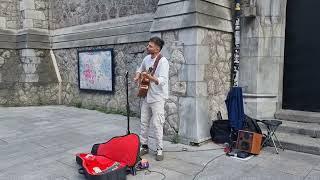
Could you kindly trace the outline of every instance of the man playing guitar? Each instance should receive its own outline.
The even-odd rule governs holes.
[[[164,44],[164,42],[161,38],[157,37],[151,37],[146,49],[148,54],[144,59],[136,73],[134,80],[136,82],[140,82],[143,78],[147,78],[149,81],[147,92],[142,103],[141,110],[141,127],[140,138],[142,146],[141,147],[140,154],[141,156],[148,153],[148,143],[149,129],[151,123],[154,128],[154,132],[157,145],[157,151],[156,160],[161,161],[164,159],[163,152],[163,127],[165,120],[164,111],[164,107],[165,101],[168,97],[168,88],[169,64],[167,59],[160,54],[160,52]],[[149,70],[153,72],[145,72]]]

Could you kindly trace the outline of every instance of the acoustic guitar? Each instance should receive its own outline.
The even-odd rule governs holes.
[[[150,86],[150,79],[148,79],[145,75],[141,75],[140,79],[138,95],[136,96],[141,97],[146,97]],[[153,76],[155,72],[158,65],[159,61],[162,57],[162,56],[160,53],[156,58],[155,62],[154,63],[153,67],[150,67],[147,72],[149,74],[152,76]]]
[[[139,91],[137,96],[140,97],[146,97],[147,95],[148,90],[150,85],[150,79],[146,77],[148,76],[144,75],[141,75],[140,80],[139,87]],[[151,66],[147,72],[149,75],[152,72],[153,68]]]

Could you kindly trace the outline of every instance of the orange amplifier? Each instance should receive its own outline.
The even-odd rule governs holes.
[[[238,136],[236,146],[237,149],[253,154],[259,154],[261,149],[262,135],[262,134],[257,133],[248,131],[240,130],[239,129]]]

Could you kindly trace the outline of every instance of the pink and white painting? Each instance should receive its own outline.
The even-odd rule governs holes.
[[[112,66],[112,52],[111,48],[106,50],[98,50],[84,51],[80,51],[78,52],[79,62],[79,85],[80,89],[93,90],[109,91],[113,91],[113,84],[112,79],[113,81],[112,75],[113,77]]]

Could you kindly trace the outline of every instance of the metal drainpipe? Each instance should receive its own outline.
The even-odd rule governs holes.
[[[238,87],[239,85],[239,71],[240,53],[240,16],[241,12],[240,3],[241,0],[235,0],[235,11],[234,30],[234,48],[233,59],[232,68],[233,66],[232,73],[232,79],[231,79],[233,87]]]

